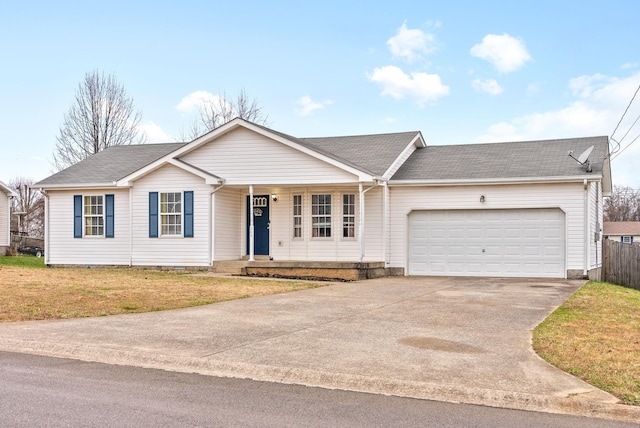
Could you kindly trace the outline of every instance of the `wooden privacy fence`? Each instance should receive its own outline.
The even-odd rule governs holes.
[[[607,239],[603,239],[603,280],[615,284],[640,290],[640,245],[628,244]]]

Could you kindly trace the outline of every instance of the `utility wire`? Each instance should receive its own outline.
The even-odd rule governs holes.
[[[612,138],[615,134],[615,133],[620,125],[625,116],[639,91],[640,91],[640,85],[639,85],[630,101],[621,117],[614,130],[611,134]]]
[[[610,154],[610,160],[614,160],[616,158],[621,154],[630,146],[639,138],[640,138],[640,134],[634,138],[629,144],[615,154],[612,158]]]

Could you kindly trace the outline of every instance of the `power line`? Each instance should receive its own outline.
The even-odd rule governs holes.
[[[610,159],[613,160],[619,156],[621,154],[630,146],[639,138],[640,138],[640,134],[634,138],[629,144],[619,151],[615,153],[615,157],[614,155],[612,158],[610,154]]]
[[[615,134],[615,133],[620,125],[625,116],[639,91],[640,91],[640,85],[639,85],[630,101],[621,117],[614,130],[611,134],[612,138]]]

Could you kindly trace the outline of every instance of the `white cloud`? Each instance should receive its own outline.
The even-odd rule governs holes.
[[[368,76],[371,81],[381,84],[383,88],[382,95],[389,95],[396,99],[402,99],[406,97],[413,98],[421,106],[429,102],[435,101],[439,98],[449,94],[449,87],[443,84],[439,75],[420,72],[414,72],[408,75],[402,70],[395,66],[385,66],[380,68],[376,68],[372,74]]]
[[[315,110],[322,109],[329,105],[333,104],[333,100],[328,100],[320,102],[314,101],[308,96],[303,96],[298,99],[297,104],[299,107],[297,110],[298,114],[302,116],[307,116],[311,114]]]
[[[479,79],[472,80],[472,85],[475,90],[479,92],[483,92],[487,93],[491,95],[497,95],[503,92],[503,88],[500,86],[496,80],[492,79],[483,80]]]
[[[393,123],[397,121],[397,119],[392,117],[385,117],[384,119],[384,123],[389,123],[387,124]]]
[[[635,68],[637,68],[639,64],[636,62],[628,62],[619,67],[621,70],[625,70]]]
[[[396,35],[387,40],[387,44],[392,54],[397,57],[403,58],[411,62],[420,58],[424,55],[431,53],[436,50],[435,41],[435,36],[424,32],[418,29],[408,29],[405,22],[403,23]]]
[[[165,132],[160,126],[153,122],[150,121],[143,124],[139,125],[139,130],[147,136],[148,143],[162,143],[174,141],[174,139]]]
[[[488,61],[494,65],[499,72],[506,73],[511,72],[520,68],[527,62],[532,60],[523,41],[508,34],[497,35],[495,34],[488,34],[483,39],[482,43],[474,45],[470,51],[471,55]]]
[[[209,92],[200,90],[191,93],[182,99],[178,105],[175,106],[177,110],[183,113],[188,113],[196,111],[205,103],[218,104],[220,97]]]
[[[564,107],[517,117],[511,120],[497,123],[488,128],[487,133],[477,138],[477,142],[498,141],[510,141],[575,137],[584,136],[611,135],[640,82],[640,72],[624,78],[611,77],[599,74],[588,76],[580,76],[570,80],[567,86],[575,98]],[[637,173],[640,156],[640,138],[618,157],[612,160],[612,172],[614,183],[640,188],[640,177]],[[617,140],[622,140],[622,147],[624,147],[640,134],[640,122],[633,127],[633,123],[640,115],[640,98],[637,97],[613,137]]]

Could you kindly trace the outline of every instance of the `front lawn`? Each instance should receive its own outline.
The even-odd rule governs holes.
[[[534,330],[533,345],[536,352],[548,362],[581,379],[620,398],[625,404],[640,405],[640,291],[601,282],[591,281],[579,290]]]
[[[86,317],[128,313],[136,313],[188,307],[242,298],[286,292],[323,286],[328,284],[303,281],[271,280],[213,276],[205,273],[149,270],[125,268],[55,268],[39,269],[44,266],[42,259],[30,256],[0,257],[0,322]]]

